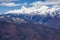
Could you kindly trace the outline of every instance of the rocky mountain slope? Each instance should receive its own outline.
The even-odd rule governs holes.
[[[26,22],[20,22],[20,23],[18,22],[22,20],[17,21],[17,22],[12,19],[13,18],[5,17],[1,17],[0,20],[0,40],[60,40],[60,30],[58,29],[57,29],[43,25],[44,24],[35,24],[30,22],[24,21]]]
[[[43,5],[43,7],[34,11],[32,11],[32,13],[27,14],[29,13],[17,13],[13,14],[15,13],[0,14],[0,40],[60,40],[60,8],[51,8],[44,6]],[[45,9],[42,8],[44,7]],[[41,11],[36,11],[39,10]]]

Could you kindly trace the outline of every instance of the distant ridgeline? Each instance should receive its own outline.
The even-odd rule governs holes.
[[[10,18],[15,22],[19,23],[23,22],[24,23],[29,23],[27,22],[37,24],[43,24],[49,26],[53,27],[52,26],[55,28],[60,28],[59,25],[60,27],[60,9],[58,8],[56,9],[48,11],[50,10],[46,10],[45,12],[38,13],[40,12],[34,13],[29,13],[31,14],[23,13],[10,13],[4,14],[0,14],[0,18],[4,18],[5,17]]]
[[[25,16],[27,16],[26,19],[27,19],[27,17],[31,16],[31,15],[28,16],[28,15],[26,15],[24,16],[24,14],[20,14],[18,17],[16,14],[7,14],[3,16],[1,15],[0,15],[1,16],[0,18],[0,40],[60,40],[60,28],[59,25],[60,25],[60,18],[53,18],[53,19],[49,19],[50,21],[46,21],[45,24],[42,23],[42,24],[41,23],[34,23],[33,21],[32,22],[31,21],[29,21],[30,19],[28,20],[22,19],[25,18]],[[34,18],[36,16],[37,17],[37,16],[40,17],[40,15],[39,16],[37,15],[32,16]],[[20,15],[22,15],[21,17]],[[32,20],[34,20],[32,19]],[[59,28],[57,29],[57,28]],[[39,19],[40,20],[40,19]],[[29,21],[29,22],[28,21]],[[33,22],[33,23],[32,22]],[[55,26],[54,26],[55,25]]]
[[[59,9],[52,12],[46,12],[48,13],[43,15],[43,14],[36,13],[35,15],[34,13],[28,14],[23,13],[22,15],[22,13],[16,14],[18,13],[13,14],[15,13],[1,14],[0,15],[0,40],[60,40],[60,10]]]

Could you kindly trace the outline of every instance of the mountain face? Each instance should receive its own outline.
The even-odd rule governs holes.
[[[1,17],[0,20],[0,40],[60,40],[60,30],[58,29],[53,28],[48,26],[46,26],[42,24],[36,24],[29,22],[25,21],[25,22],[20,22],[20,24],[18,20],[14,21],[14,20],[8,17]],[[19,20],[21,21],[21,19]],[[17,21],[17,22],[16,23],[16,21]]]
[[[60,18],[54,17],[54,18],[47,21],[44,25],[45,25],[49,26],[53,28],[60,29]]]
[[[54,28],[58,28],[59,29],[60,27],[59,27],[60,25],[59,24],[60,24],[60,8],[49,8],[49,7],[43,6],[42,8],[40,8],[41,10],[39,11],[39,12],[36,12],[36,13],[30,13],[30,14],[26,14],[26,13],[16,13],[14,14],[14,13],[2,14],[0,15],[1,17],[8,17],[11,18],[16,21],[16,22],[19,21],[20,24],[21,22],[30,22],[30,23],[35,23],[35,24],[43,24],[47,26],[50,26]],[[43,10],[43,7],[44,7],[46,10]],[[40,11],[42,11],[40,12]],[[54,27],[53,27],[54,26]]]
[[[38,11],[35,13],[34,14],[35,10],[34,12],[30,14],[25,13],[21,14],[23,13],[17,13],[19,14],[15,13],[16,14],[12,13],[4,14],[0,14],[0,40],[60,40],[60,8],[51,8],[51,9],[47,7],[44,6],[45,10],[44,8],[44,11],[42,6],[42,10]]]

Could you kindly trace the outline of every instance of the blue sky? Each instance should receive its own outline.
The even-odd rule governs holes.
[[[18,1],[13,1],[16,3],[25,3],[23,2],[31,3],[37,1],[46,1],[44,0],[20,0]]]
[[[5,0],[1,1],[0,2],[1,5],[1,3],[8,3],[6,4],[10,3],[14,3],[18,4],[29,3],[27,4],[37,1],[46,1],[44,0],[11,0],[11,2],[5,2],[7,1],[3,2]],[[1,13],[4,13],[6,11],[15,9],[19,9],[21,7],[19,6],[10,7],[8,6],[1,6],[0,4],[0,10]]]
[[[29,7],[29,6],[32,6],[30,4],[37,5],[36,3],[38,3],[38,5],[49,5],[50,7],[51,5],[60,5],[60,2],[59,2],[60,0],[0,0],[0,13],[5,13],[6,11],[9,11],[9,10],[18,10],[22,8],[22,6]],[[39,2],[41,2],[39,3]],[[35,2],[35,3],[34,2]],[[33,3],[34,3],[34,4]]]

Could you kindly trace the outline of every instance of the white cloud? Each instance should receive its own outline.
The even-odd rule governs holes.
[[[22,6],[21,9],[15,10],[11,10],[5,13],[30,13],[32,11],[30,9],[25,7],[26,6]]]
[[[31,5],[35,7],[39,7],[43,5],[44,5],[44,3],[40,1],[37,1],[30,4]]]
[[[30,4],[31,6],[32,4],[33,8],[40,8],[38,7],[49,5],[53,5],[50,7],[59,8],[60,8],[60,0],[52,0],[54,1],[50,0],[46,0],[45,2],[37,1]]]
[[[30,4],[36,6],[47,5],[56,5],[60,4],[60,0],[47,0],[43,2],[39,1],[37,1]]]
[[[38,8],[42,6],[51,5],[53,6],[51,7],[58,8],[59,7],[60,9],[60,2],[59,4],[60,1],[59,0],[55,1],[53,0],[52,2],[48,0],[44,1],[46,2],[37,1],[30,4],[31,6],[32,4],[33,8]],[[59,2],[58,3],[58,1],[59,1]]]
[[[55,5],[60,4],[60,0],[47,0],[43,2],[41,1],[37,1],[30,4],[26,3],[21,4],[9,3],[0,3],[0,6],[15,6],[24,5],[28,5],[26,4],[31,5],[33,5],[35,7],[39,7],[43,5]],[[9,1],[7,0],[5,0],[7,1]],[[4,0],[2,0],[2,1],[3,1]],[[12,0],[9,0],[10,1]],[[16,0],[16,1],[17,1],[18,0]]]
[[[22,6],[21,9],[14,10],[10,10],[4,13],[7,13],[5,14],[11,13],[22,14],[26,13],[24,14],[36,14],[45,15],[49,13],[51,14],[49,15],[54,15],[51,13],[58,9],[58,8],[51,7],[53,8],[51,8],[47,6],[42,6],[37,8],[31,7],[27,8],[24,6]],[[59,9],[60,9],[60,8],[59,7]]]
[[[45,0],[48,2],[59,2],[60,0]]]
[[[60,5],[53,5],[52,7],[56,8],[60,8]]]
[[[0,2],[11,2],[13,0],[0,0]]]
[[[60,0],[47,0],[43,3],[48,4],[60,4]]]
[[[10,10],[4,13],[23,13],[30,14],[33,13],[31,14],[36,13],[44,15],[49,11],[54,10],[52,9],[58,8],[58,3],[49,3],[51,2],[47,3],[48,1],[43,2],[39,1],[35,1],[37,2],[34,2],[28,5],[32,5],[32,7],[25,7],[25,5],[22,6],[21,9],[14,10]],[[45,5],[51,5],[49,4],[54,4],[52,8],[51,8]],[[27,4],[27,3],[26,2],[26,4]],[[60,9],[60,6],[59,7]]]
[[[1,3],[0,6],[20,6],[21,4],[9,3]]]
[[[55,4],[60,4],[60,0],[49,0],[45,1],[45,4],[50,4],[48,5],[52,4],[50,5]]]
[[[11,13],[18,13],[19,14],[20,13],[25,14],[23,13],[28,14],[38,13],[37,12],[39,13],[37,14],[41,14],[45,15],[44,11],[45,13],[45,9],[46,10],[50,7],[44,6],[37,8],[31,7],[27,8],[24,6],[22,6],[21,9],[16,10],[12,10],[5,12],[6,14]]]
[[[19,0],[0,0],[0,2],[8,2],[17,1]]]

